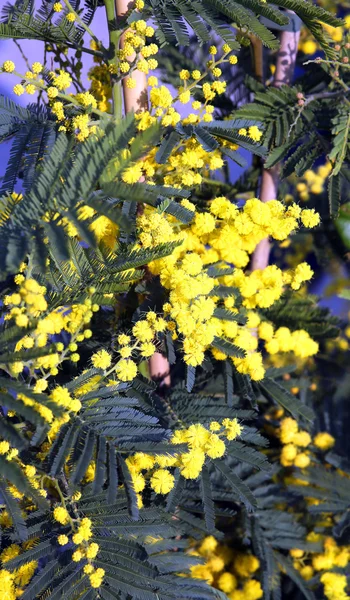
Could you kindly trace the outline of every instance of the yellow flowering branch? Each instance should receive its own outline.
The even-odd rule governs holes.
[[[47,92],[47,85],[36,80],[28,77],[16,71],[13,71],[12,74],[17,76],[26,83],[34,86],[38,89]],[[76,100],[75,100],[74,96],[66,94],[57,90],[55,97],[66,101],[78,108],[83,109],[82,105]],[[90,112],[96,114],[101,117],[110,119],[112,117],[107,113],[102,111],[97,108],[91,107]]]
[[[227,55],[231,52],[231,50],[229,51],[224,53],[222,57],[217,61],[213,61],[213,63],[210,67],[210,69],[206,70],[204,74],[202,75],[192,83],[187,86],[187,84],[186,80],[184,81],[185,85],[185,89],[186,91],[190,91],[196,87],[200,82],[206,78],[213,69],[218,67],[221,63],[222,64],[229,61],[225,60]],[[174,98],[174,102],[176,102],[179,98],[180,94]]]

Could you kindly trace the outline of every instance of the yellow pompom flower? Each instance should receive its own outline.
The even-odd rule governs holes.
[[[85,574],[90,574],[94,571],[94,567],[90,564],[86,564],[88,565],[85,565],[83,570]]]
[[[54,3],[53,7],[53,11],[58,13],[62,11],[63,9],[63,7],[61,3],[59,2],[55,2],[57,3]]]
[[[53,77],[53,85],[57,87],[59,90],[63,91],[70,87],[72,80],[70,74],[61,69],[58,75],[54,74]]]
[[[158,66],[158,61],[156,59],[152,58],[148,60],[147,63],[149,69],[152,70],[156,69]]]
[[[296,421],[290,417],[286,417],[281,421],[280,430],[280,439],[283,444],[288,444],[294,441],[295,434],[298,432],[298,425]]]
[[[186,69],[184,69],[180,71],[179,76],[181,80],[188,80],[190,77],[190,72]]]
[[[24,470],[27,477],[32,478],[35,476],[36,472],[36,468],[32,465],[26,465],[26,466]]]
[[[319,432],[315,437],[313,441],[314,445],[318,447],[320,449],[324,451],[325,451],[333,447],[335,443],[335,439],[333,436],[326,432]]]
[[[20,96],[24,94],[25,90],[24,86],[20,84],[16,84],[13,89],[13,93],[14,91],[15,95]]]
[[[309,456],[305,453],[299,453],[294,460],[294,466],[298,467],[299,468],[306,468],[310,463],[311,462]]]
[[[131,340],[130,336],[129,336],[125,334],[120,334],[117,339],[117,340],[120,345],[127,345],[129,344]]]
[[[173,99],[170,91],[164,84],[159,87],[153,87],[150,93],[150,99],[151,103],[154,108],[168,108],[172,105]]]
[[[32,64],[32,69],[33,73],[37,74],[41,73],[43,69],[43,65],[39,62],[37,61]]]
[[[105,572],[103,568],[97,568],[95,572],[91,574],[89,578],[91,587],[96,588],[100,587],[102,583]]]
[[[124,171],[122,175],[122,179],[124,182],[128,184],[132,184],[138,182],[142,175],[142,170],[141,165],[137,164],[136,164],[129,167]]]
[[[206,443],[204,448],[205,452],[209,457],[214,459],[222,457],[224,455],[226,448],[224,441],[220,439],[218,435],[214,433],[211,433]]]
[[[156,350],[156,346],[151,342],[143,342],[145,343],[141,344],[140,352],[143,357],[148,358],[152,356]]]
[[[14,583],[14,574],[4,569],[0,569],[0,588],[2,592],[2,597],[5,600],[15,600],[17,595],[16,596],[16,591]]]
[[[59,545],[63,546],[67,544],[68,544],[69,540],[68,536],[62,534],[58,536],[57,541]]]
[[[280,461],[283,467],[284,466],[291,466],[293,462],[297,455],[297,447],[293,444],[290,443],[283,446],[281,453]]]
[[[3,70],[8,73],[12,73],[15,69],[15,64],[13,61],[9,60],[8,60],[4,62],[2,66]]]
[[[205,460],[205,455],[203,451],[198,449],[194,449],[187,453],[181,455],[181,464],[180,471],[182,476],[187,479],[197,479],[203,467]]]
[[[294,444],[301,447],[307,447],[311,442],[311,437],[309,433],[305,431],[301,431],[301,432],[295,434],[293,441]]]
[[[248,130],[248,134],[250,138],[257,142],[260,141],[261,137],[262,137],[262,133],[257,126],[250,126]]]
[[[316,213],[314,209],[306,209],[302,211],[301,216],[301,220],[304,226],[308,228],[313,228],[320,224],[320,217],[318,213]]]
[[[111,366],[112,359],[111,355],[105,350],[103,349],[92,355],[91,360],[94,367],[99,368],[105,370]]]
[[[0,444],[0,455],[4,455],[5,454],[9,451],[10,447],[9,443],[6,441],[1,441]]]
[[[12,559],[16,557],[20,554],[21,548],[16,544],[12,544],[0,553],[0,560],[4,563],[5,563]]]
[[[158,494],[168,494],[174,486],[175,477],[166,469],[157,469],[153,474],[150,481],[151,488]]]
[[[237,580],[235,576],[231,573],[227,571],[221,574],[218,580],[218,585],[219,589],[227,594],[228,594],[234,590],[237,586]]]
[[[122,61],[120,64],[120,71],[123,73],[128,73],[130,69],[130,64],[126,61]]]
[[[154,336],[153,330],[147,320],[139,320],[134,326],[132,330],[133,334],[136,338],[138,340],[141,342],[148,342],[152,340]]]
[[[131,473],[133,485],[136,493],[142,492],[145,487],[146,483],[144,476],[140,473]]]
[[[210,431],[214,432],[219,431],[220,431],[221,427],[220,423],[216,421],[212,421],[214,422],[211,422],[209,427]]]
[[[191,448],[202,448],[207,442],[210,436],[209,432],[203,425],[199,424],[192,424],[187,430],[187,441]]]
[[[247,600],[260,600],[263,596],[263,590],[259,581],[254,579],[250,579],[244,583],[243,590],[243,597]]]
[[[78,545],[82,543],[83,541],[83,536],[80,532],[76,533],[72,536],[72,540],[74,544]]]
[[[231,420],[227,418],[225,419],[224,419],[222,424],[225,428],[225,434],[228,440],[231,441],[235,439],[240,435],[243,429],[243,428],[238,422],[236,418],[235,418]]]
[[[218,541],[216,540],[214,536],[211,535],[204,538],[199,548],[199,552],[202,556],[203,555],[209,554],[215,551],[218,545]]]
[[[295,548],[290,550],[290,555],[294,558],[300,558],[304,556],[304,551],[300,549]]]
[[[119,353],[122,358],[130,358],[132,354],[132,348],[127,346],[125,346],[120,349]]]
[[[70,517],[68,512],[65,508],[60,506],[61,507],[56,507],[53,512],[53,516],[56,521],[63,525],[67,525],[70,521]]]
[[[346,590],[347,584],[347,580],[346,575],[330,572],[326,572],[321,575],[320,581],[324,584],[324,592],[326,597],[330,600],[347,600],[348,596]]]
[[[29,322],[28,316],[22,313],[17,316],[15,320],[17,326],[20,327],[27,327],[27,326]]]
[[[119,379],[124,382],[131,381],[136,377],[137,373],[137,365],[132,360],[128,359],[120,359],[116,365],[116,373]]]
[[[89,545],[86,551],[86,557],[89,559],[94,559],[97,555],[99,549],[99,545],[96,543],[94,542],[90,544]]]
[[[80,562],[84,556],[83,557],[83,553],[79,550],[77,550],[72,554],[72,558],[73,562]]]

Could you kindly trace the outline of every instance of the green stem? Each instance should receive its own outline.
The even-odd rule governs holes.
[[[101,43],[90,28],[82,19],[72,6],[69,0],[63,0],[66,6],[69,10],[70,12],[74,14],[77,21],[80,25],[91,37],[98,45],[99,46],[101,46]]]
[[[117,66],[118,62],[118,53],[122,31],[117,28],[116,0],[104,0],[106,10],[108,25],[110,46],[109,50],[111,56],[108,64]],[[122,115],[122,92],[121,81],[115,82],[113,84],[112,96],[113,102],[113,112],[116,119],[121,121]]]
[[[70,48],[78,50],[82,51],[81,52],[89,54],[95,57],[103,58],[104,56],[103,52],[94,50],[80,45],[81,44],[76,44],[72,42],[66,42],[66,45]]]

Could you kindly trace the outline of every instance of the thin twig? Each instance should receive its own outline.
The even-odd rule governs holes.
[[[80,45],[73,42],[66,42],[66,45],[70,48],[78,50],[80,50],[85,53],[89,54],[95,57],[103,58],[105,54],[101,51],[94,50]]]
[[[310,63],[321,64],[319,63],[329,64],[329,65],[342,67],[348,69],[350,69],[350,64],[341,62],[342,61],[333,61],[319,58],[318,56],[316,59],[311,59],[303,63],[304,66],[310,64]]]
[[[15,39],[13,40],[15,44],[19,50],[23,59],[24,60],[28,70],[31,70],[31,67],[27,57],[26,56],[23,51],[19,42]]]
[[[344,91],[343,90],[339,90],[335,92],[321,92],[313,94],[305,98],[304,104],[300,106],[297,115],[295,119],[291,125],[288,134],[288,140],[290,137],[291,133],[296,126],[303,112],[308,105],[313,102],[318,100],[329,99],[344,96],[344,93],[350,92],[350,88],[346,88],[348,89]]]

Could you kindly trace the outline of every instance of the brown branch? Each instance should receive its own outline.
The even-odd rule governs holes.
[[[148,110],[147,79],[146,74],[136,70],[133,73],[133,78],[136,82],[135,88],[131,89],[126,86],[126,78],[123,79],[123,89],[124,109],[126,113],[133,111]],[[160,385],[170,386],[170,366],[168,360],[160,352],[155,352],[149,361],[149,371],[152,379],[160,381]],[[115,0],[115,6],[117,18],[124,18],[129,9],[128,0]],[[124,39],[122,35],[120,42],[121,49],[123,47]],[[136,54],[134,57],[130,57],[131,61],[135,60]]]
[[[123,79],[123,86],[124,108],[126,113],[133,111],[148,110],[147,79],[146,74],[136,70],[133,73],[133,78],[136,82],[135,88],[131,89],[126,86],[126,78]],[[130,2],[127,0],[115,0],[116,14],[118,19],[123,19],[128,12]],[[121,38],[120,43],[120,47],[123,48],[125,33]],[[133,62],[136,56],[129,57],[131,62]]]

